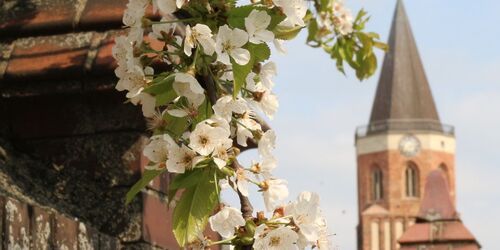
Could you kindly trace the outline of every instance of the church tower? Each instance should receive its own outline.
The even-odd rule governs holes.
[[[402,1],[398,0],[393,20],[388,43],[390,48],[385,56],[368,126],[357,128],[356,137],[359,219],[358,232],[358,250],[395,250],[400,248],[398,240],[409,227],[415,223],[421,205],[426,177],[434,170],[442,169],[448,182],[451,202],[455,206],[455,168],[454,159],[455,147],[454,128],[441,123],[409,23]]]

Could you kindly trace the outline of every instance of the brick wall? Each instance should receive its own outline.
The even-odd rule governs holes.
[[[424,191],[425,179],[430,172],[444,164],[446,166],[452,200],[455,202],[455,166],[454,155],[449,153],[423,149],[419,154],[414,157],[408,158],[402,155],[396,150],[388,150],[384,151],[358,155],[357,159],[358,169],[358,197],[359,219],[360,223],[359,227],[361,239],[358,246],[362,250],[371,250],[370,243],[371,238],[370,225],[372,220],[380,221],[380,250],[384,249],[383,235],[385,232],[381,222],[390,221],[391,249],[398,249],[396,233],[396,222],[402,222],[404,230],[415,221],[415,218],[419,211],[421,199]],[[411,198],[405,197],[405,170],[408,162],[412,162],[418,167],[419,185],[419,196],[415,198]],[[376,165],[383,171],[383,182],[384,198],[379,201],[373,201],[371,195],[371,172]],[[362,212],[374,204],[379,205],[387,211],[387,214],[362,216]]]

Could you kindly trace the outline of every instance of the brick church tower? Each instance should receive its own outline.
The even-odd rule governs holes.
[[[389,51],[385,57],[368,126],[358,128],[356,136],[359,220],[358,231],[358,250],[391,250],[400,248],[398,240],[409,227],[415,223],[421,205],[426,177],[434,170],[442,169],[448,184],[451,203],[455,206],[455,164],[454,159],[455,147],[454,128],[441,123],[433,98],[402,1],[398,1],[389,37]]]

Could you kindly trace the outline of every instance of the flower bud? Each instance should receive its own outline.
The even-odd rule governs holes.
[[[152,26],[152,21],[149,19],[145,17],[143,17],[141,21],[142,22],[142,26],[143,28],[147,28]]]

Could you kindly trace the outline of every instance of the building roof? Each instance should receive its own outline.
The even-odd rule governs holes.
[[[404,250],[416,249],[420,248],[411,248],[417,246],[433,246],[425,249],[480,249],[480,245],[472,234],[461,221],[451,200],[447,182],[444,173],[441,169],[436,169],[427,176],[424,196],[416,224],[409,227],[404,233],[398,241]],[[447,246],[442,248],[438,246]]]
[[[389,51],[385,56],[370,119],[370,124],[392,120],[414,120],[439,122],[439,118],[428,81],[421,61],[406,12],[404,8],[402,0],[398,0],[388,42],[389,46]]]
[[[419,219],[427,221],[450,220],[454,220],[459,219],[458,214],[452,202],[449,192],[448,184],[444,172],[440,169],[436,169],[429,174],[426,179],[426,183],[424,195],[423,199],[421,203],[420,211],[418,215]]]
[[[419,223],[415,224],[408,229],[399,240],[400,243],[426,243],[437,242],[460,241],[475,241],[475,237],[471,233],[460,221],[448,221],[450,222],[432,223]]]

